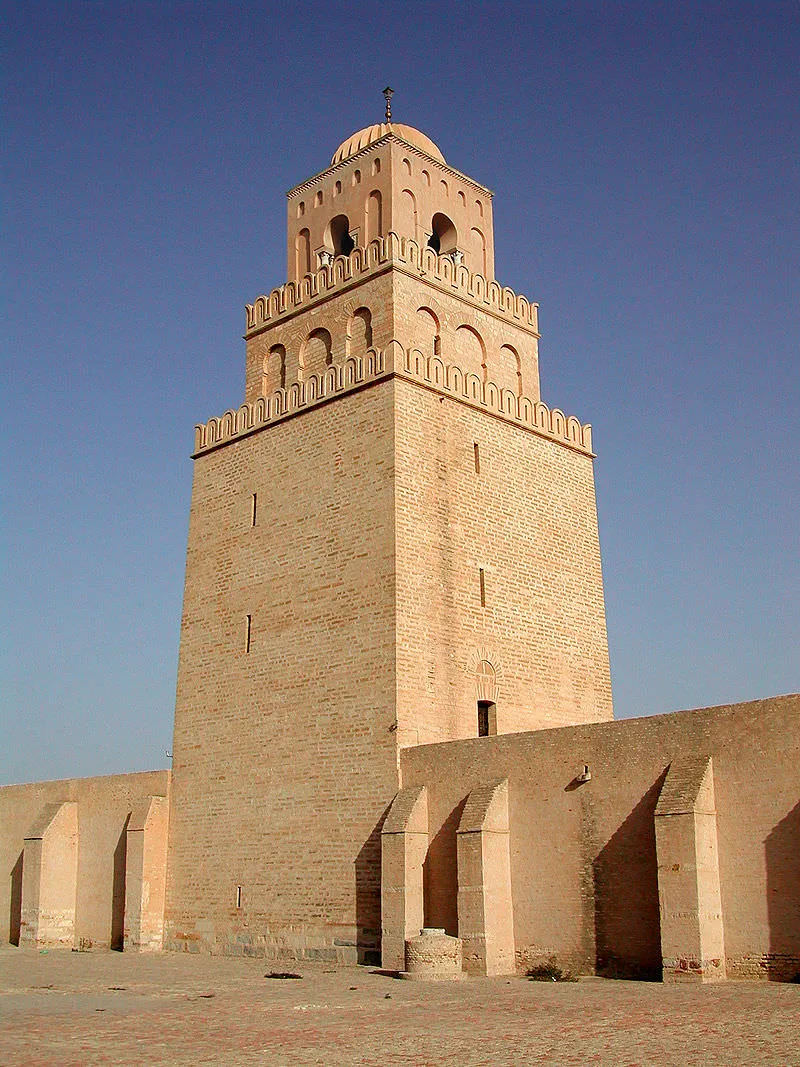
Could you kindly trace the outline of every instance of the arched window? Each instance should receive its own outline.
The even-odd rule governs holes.
[[[381,170],[381,162],[380,158],[376,158],[373,162],[372,167],[372,171],[373,175],[379,174]]]
[[[310,234],[308,229],[301,229],[297,235],[295,241],[296,263],[296,275],[298,279],[311,271],[311,259]]]
[[[447,254],[456,250],[458,246],[456,227],[450,218],[442,213],[437,213],[432,216],[431,226],[432,232],[427,244],[438,254]]]
[[[497,691],[497,683],[495,667],[486,659],[479,661],[476,669],[477,705],[477,716],[478,736],[489,736],[497,733],[496,699]]]
[[[357,169],[353,172],[353,185],[357,185],[361,183],[361,171]]]
[[[350,234],[350,225],[348,217],[342,214],[334,217],[328,225],[326,232],[325,243],[329,250],[333,252],[334,256],[350,254],[355,246],[354,242]]]

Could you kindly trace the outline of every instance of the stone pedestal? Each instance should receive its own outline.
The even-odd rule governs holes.
[[[464,976],[462,969],[462,948],[460,939],[446,935],[443,929],[425,927],[417,937],[405,941],[405,953],[406,969],[401,976],[413,980],[461,980]]]

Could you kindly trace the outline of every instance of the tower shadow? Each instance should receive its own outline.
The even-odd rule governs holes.
[[[768,915],[770,946],[767,974],[771,981],[800,981],[800,801],[788,814],[777,824],[765,840],[765,849]]]

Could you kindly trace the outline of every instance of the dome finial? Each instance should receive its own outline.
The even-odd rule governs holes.
[[[386,101],[385,116],[385,123],[391,123],[391,97],[395,91],[390,87],[388,86],[382,91]]]

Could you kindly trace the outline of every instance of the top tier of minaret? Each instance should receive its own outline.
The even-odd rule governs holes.
[[[436,143],[415,128],[391,121],[390,93],[388,89],[385,121],[354,133],[338,147],[327,169],[288,191],[288,246],[287,279],[294,282],[343,254],[391,231],[431,248],[489,280],[494,279],[494,253],[491,191],[448,165]]]

